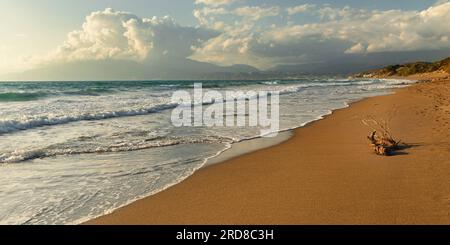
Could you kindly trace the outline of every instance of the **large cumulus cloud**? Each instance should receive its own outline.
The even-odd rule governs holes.
[[[178,24],[170,17],[141,18],[130,13],[107,9],[103,11],[94,12],[87,16],[81,30],[72,31],[68,35],[67,39],[49,58],[50,61],[68,61],[118,59],[127,60],[144,61],[163,58],[182,59],[192,55],[192,46],[200,45],[204,41],[216,36],[216,32],[203,28],[189,27],[185,27]]]

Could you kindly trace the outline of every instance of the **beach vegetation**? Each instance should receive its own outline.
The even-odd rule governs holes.
[[[418,74],[434,72],[449,73],[450,75],[450,57],[443,60],[435,62],[417,62],[400,65],[398,64],[394,65],[390,65],[381,69],[375,70],[370,71],[356,75],[356,77],[378,77],[401,76],[408,76]]]

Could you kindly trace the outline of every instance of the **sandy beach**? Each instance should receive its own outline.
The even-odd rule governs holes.
[[[436,81],[422,82],[409,87],[397,90],[395,94],[370,98],[352,104],[349,108],[338,110],[324,119],[295,130],[291,138],[275,146],[240,156],[202,169],[183,182],[153,196],[137,201],[110,214],[93,220],[86,224],[450,224],[450,80],[442,79]],[[397,112],[390,123],[393,135],[410,146],[394,155],[386,157],[375,155],[370,147],[366,137],[372,129],[363,124],[362,120],[368,117],[385,119],[396,108]]]

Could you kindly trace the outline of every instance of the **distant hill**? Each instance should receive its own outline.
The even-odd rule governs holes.
[[[430,62],[445,57],[450,53],[450,49],[444,50],[397,52],[385,52],[365,54],[350,54],[331,56],[324,60],[312,59],[305,64],[278,65],[267,70],[260,70],[249,65],[239,64],[228,66],[221,66],[205,62],[201,62],[189,59],[168,59],[148,60],[144,62],[137,62],[129,60],[89,60],[66,63],[56,63],[44,65],[37,68],[22,72],[0,75],[0,81],[63,81],[108,80],[248,80],[271,79],[299,79],[307,75],[331,75],[346,76],[363,71],[371,71],[359,74],[363,76],[368,76],[372,73],[391,75],[408,74],[423,71],[439,70],[439,67],[447,67],[442,70],[448,70],[448,58],[440,64]],[[412,65],[399,65],[384,67],[388,64],[400,64],[407,63]],[[418,60],[425,62],[408,63]]]
[[[245,65],[221,66],[203,62],[200,62],[188,59],[176,60],[163,60],[161,59],[156,62],[150,62],[142,63],[124,60],[84,61],[68,63],[54,64],[49,65],[19,73],[14,73],[1,76],[0,80],[9,81],[50,81],[105,80],[170,80],[193,79],[246,79],[253,76],[254,72],[258,74],[259,70],[251,66]]]
[[[401,64],[413,62],[420,60],[422,61],[429,62],[445,58],[450,53],[450,49],[444,50],[415,51],[393,52],[384,52],[364,54],[351,54],[339,55],[335,57],[330,57],[326,60],[320,62],[316,62],[294,65],[280,65],[272,68],[268,71],[274,71],[286,74],[308,74],[331,75],[348,75],[371,70],[379,69],[391,64]]]
[[[424,73],[437,72],[446,73],[450,74],[450,57],[443,60],[435,62],[417,62],[409,63],[401,65],[400,64],[392,65],[379,69],[361,73],[356,75],[358,77],[378,77],[401,76],[407,76]]]

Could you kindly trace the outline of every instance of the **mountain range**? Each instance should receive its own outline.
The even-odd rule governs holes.
[[[366,54],[347,54],[321,61],[313,61],[301,64],[291,65],[278,65],[266,70],[260,70],[249,65],[240,64],[229,66],[221,66],[189,59],[173,60],[160,60],[143,63],[129,60],[96,60],[65,63],[51,64],[23,72],[0,76],[0,80],[9,81],[52,81],[81,80],[177,80],[181,79],[198,80],[212,79],[216,80],[243,79],[274,79],[293,78],[304,75],[347,75],[369,70],[378,69],[392,64],[422,61],[426,62],[446,58],[450,53],[450,49],[445,51],[390,52]]]

